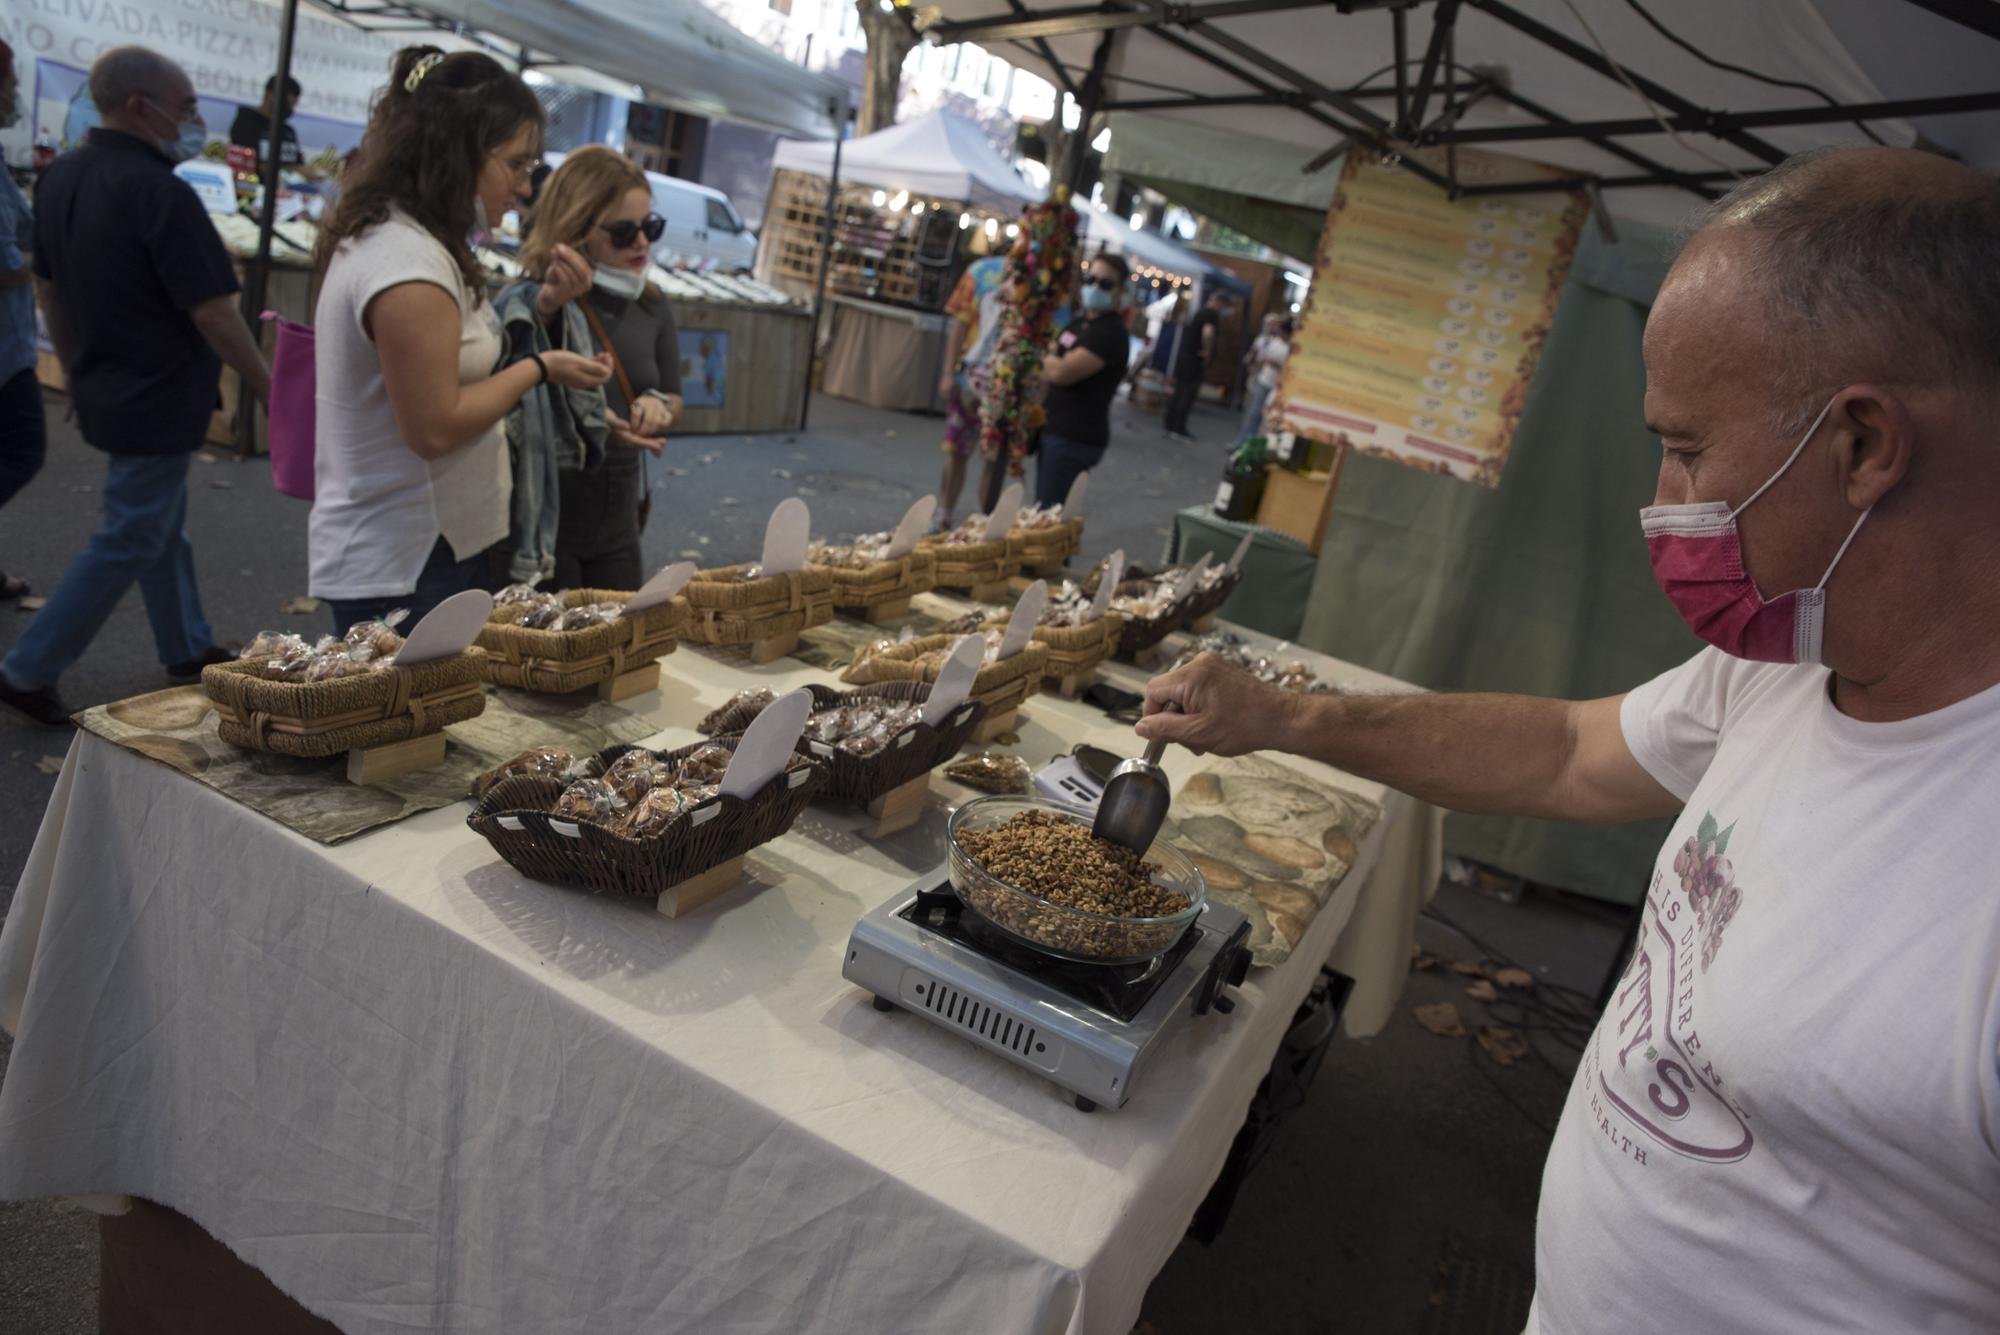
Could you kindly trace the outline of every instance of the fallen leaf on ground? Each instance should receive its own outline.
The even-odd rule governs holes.
[[[45,755],[36,762],[36,769],[47,775],[56,775],[60,773],[64,762],[64,757],[57,755]]]
[[[1526,970],[1515,967],[1499,969],[1493,976],[1495,981],[1504,986],[1515,988],[1527,988],[1533,985],[1534,979]]]
[[[1474,977],[1485,977],[1485,971],[1482,965],[1476,962],[1454,960],[1449,962],[1449,968],[1454,972],[1463,976]]]
[[[687,475],[688,470],[675,466],[668,466],[665,470],[666,476],[673,477],[683,477]]]
[[[204,451],[197,453],[196,457],[199,462],[206,464],[213,464],[220,461],[218,456]]]
[[[772,471],[772,476],[785,479],[791,478],[792,474],[789,469],[781,468],[774,468]]]
[[[1413,1014],[1418,1023],[1434,1034],[1445,1037],[1463,1037],[1466,1031],[1461,1022],[1455,1004],[1448,1002],[1413,1007]]]
[[[1504,1026],[1481,1025],[1476,1034],[1476,1040],[1496,1064],[1504,1067],[1511,1066],[1528,1054],[1527,1042],[1518,1031]]]
[[[308,595],[287,600],[281,606],[281,611],[288,615],[306,615],[317,611],[321,605],[319,599]]]
[[[16,602],[17,609],[24,611],[35,611],[41,609],[46,603],[46,597],[30,595],[19,598]]]
[[[680,557],[684,559],[699,559],[702,554],[698,549],[682,549],[679,553]]]
[[[898,432],[893,429],[888,429],[884,431],[885,438],[895,438],[898,436]]]
[[[1428,953],[1419,946],[1413,944],[1411,950],[1411,971],[1426,971],[1432,969],[1440,963],[1439,957]]]
[[[998,734],[994,739],[995,743],[1001,746],[1011,746],[1019,744],[1021,739],[1019,733],[1010,731]]]
[[[1474,1000],[1486,1003],[1497,1001],[1500,994],[1493,984],[1483,979],[1470,983],[1466,988],[1466,994]]]
[[[799,486],[795,488],[795,494],[803,497],[817,495],[816,489],[806,486]]]
[[[706,536],[697,535],[697,541],[699,545],[705,547],[710,545],[710,538]]]
[[[225,479],[212,479],[209,484],[212,489],[234,489],[235,482]]]
[[[725,507],[734,507],[741,503],[737,498],[729,496],[720,497],[718,503]]]

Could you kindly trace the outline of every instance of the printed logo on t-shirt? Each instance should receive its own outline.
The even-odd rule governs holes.
[[[1584,1055],[1584,1077],[1578,1087],[1588,1095],[1590,1120],[1622,1155],[1643,1166],[1651,1149],[1661,1149],[1698,1161],[1725,1163],[1743,1160],[1754,1144],[1747,1117],[1704,1048],[1697,1015],[1696,984],[1714,963],[1727,925],[1740,907],[1742,895],[1726,853],[1734,825],[1722,829],[1710,813],[1676,854],[1673,869],[1679,885],[1668,886],[1664,872],[1657,869],[1644,909],[1638,943],[1606,1014]]]

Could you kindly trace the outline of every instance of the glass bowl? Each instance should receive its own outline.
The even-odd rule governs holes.
[[[1184,898],[1187,907],[1167,917],[1131,917],[1107,915],[1059,905],[986,872],[961,845],[960,834],[992,831],[1022,812],[1044,811],[1089,830],[1094,814],[1085,809],[1032,798],[1000,795],[976,799],[956,808],[948,823],[949,875],[960,901],[1004,934],[1036,950],[1070,960],[1102,964],[1128,964],[1152,959],[1173,946],[1203,909],[1208,891],[1199,869],[1181,851],[1157,840],[1145,857],[1155,865],[1154,883]]]

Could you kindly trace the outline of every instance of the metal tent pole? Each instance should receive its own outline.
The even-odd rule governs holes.
[[[279,33],[278,58],[265,158],[259,165],[263,186],[257,254],[246,275],[242,314],[261,347],[259,319],[266,300],[284,136],[288,121],[288,89],[299,0],[285,0]],[[246,459],[255,453],[256,402],[254,396],[240,389],[237,416],[236,445],[239,456]]]
[[[843,102],[838,111],[832,170],[829,178],[821,241],[822,252],[818,275],[798,430],[802,432],[808,429],[812,386],[812,369],[818,353],[832,254],[835,214],[837,207],[843,144],[852,110]]]

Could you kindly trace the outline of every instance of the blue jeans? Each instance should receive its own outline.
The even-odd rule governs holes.
[[[1273,388],[1259,383],[1253,378],[1248,387],[1242,425],[1237,443],[1264,433],[1263,418]],[[1233,451],[1235,442],[1228,447]]]
[[[28,367],[0,384],[0,505],[4,505],[36,476],[43,464],[45,456],[45,426],[42,393],[33,367]]]
[[[0,672],[19,688],[48,688],[81,656],[129,588],[136,582],[143,597],[161,663],[169,665],[192,661],[213,646],[213,637],[201,607],[191,544],[185,530],[190,454],[112,455],[108,461],[100,525],[0,665]]]
[[[1035,503],[1044,506],[1062,505],[1066,500],[1071,486],[1078,475],[1097,466],[1106,452],[1107,445],[1082,445],[1046,431],[1041,432],[1035,482]]]
[[[488,571],[484,552],[463,561],[457,560],[449,543],[440,536],[420,573],[414,590],[407,594],[374,598],[326,600],[332,616],[334,634],[341,634],[358,621],[379,619],[395,609],[408,609],[410,616],[400,624],[399,629],[405,635],[441,602],[457,593],[476,587]]]

